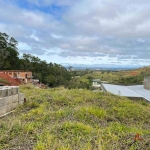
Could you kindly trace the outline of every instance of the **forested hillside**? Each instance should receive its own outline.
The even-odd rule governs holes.
[[[67,86],[71,78],[70,74],[67,70],[67,69],[60,65],[55,63],[48,63],[45,61],[40,60],[38,57],[33,56],[29,54],[23,54],[21,57],[19,54],[17,46],[18,42],[12,37],[10,37],[5,33],[1,33],[0,31],[0,70],[21,70],[32,71],[33,73],[34,78],[41,80],[39,81],[41,82],[48,85],[52,87],[63,85]]]

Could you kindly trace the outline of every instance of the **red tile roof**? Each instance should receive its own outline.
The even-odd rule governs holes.
[[[3,73],[0,73],[0,78],[4,79],[9,83],[7,85],[17,86],[21,84],[21,83],[18,79],[14,79],[12,78],[8,75]]]

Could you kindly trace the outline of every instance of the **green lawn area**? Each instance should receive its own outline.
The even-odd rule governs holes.
[[[123,149],[134,150],[138,149],[143,150],[150,150],[150,104],[142,101],[132,101],[126,98],[112,95],[108,93],[102,93],[100,92],[96,93],[91,91],[74,89],[70,90],[62,88],[64,87],[49,89],[39,89],[29,85],[21,87],[20,91],[25,93],[27,101],[23,106],[19,106],[14,113],[12,113],[0,119],[0,149],[4,150],[13,149],[53,150],[125,150]],[[134,144],[134,136],[139,133],[143,140],[137,140]]]

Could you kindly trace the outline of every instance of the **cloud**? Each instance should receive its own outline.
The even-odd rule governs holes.
[[[84,64],[89,63],[98,64],[96,63],[107,64],[115,63],[126,64],[148,64],[150,56],[150,22],[149,18],[150,10],[150,4],[148,0],[137,0],[136,2],[132,0],[128,0],[120,2],[119,0],[99,0],[93,2],[93,0],[55,0],[27,0],[23,1],[19,0],[13,0],[11,1],[7,0],[5,1],[0,1],[0,31],[5,32],[9,35],[14,37],[19,43],[19,50],[22,54],[24,52],[36,55],[49,61],[49,57],[55,56],[57,60],[54,62],[63,63],[75,63],[79,64],[79,62]]]
[[[42,6],[46,6],[44,7],[53,5],[64,6],[69,6],[75,3],[77,1],[73,0],[62,0],[64,1],[60,0],[27,0],[28,2],[37,6],[41,7]]]
[[[87,33],[91,35],[108,35],[120,37],[130,37],[145,36],[149,36],[149,32],[150,31],[146,32],[150,24],[149,17],[150,10],[149,9],[150,4],[146,1],[142,1],[142,3],[138,2],[140,4],[138,5],[132,1],[132,3],[128,1],[126,2],[121,2],[121,4],[119,0],[110,1],[106,0],[101,0],[98,2],[93,3],[92,0],[88,0],[87,2],[83,1],[81,2],[80,7],[78,4],[77,6],[72,8],[72,14],[69,13],[66,19],[70,21],[70,19],[72,23],[75,23],[75,26],[79,28],[87,34]],[[145,29],[146,26],[146,31]]]

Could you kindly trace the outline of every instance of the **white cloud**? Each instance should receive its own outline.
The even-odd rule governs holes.
[[[64,36],[60,35],[52,34],[51,36],[56,39],[59,39],[63,37]]]
[[[27,6],[21,6],[20,4],[21,0],[13,1],[5,0],[7,1],[0,1],[0,31],[5,32],[9,35],[17,39],[19,43],[18,49],[19,48],[21,52],[30,52],[28,53],[39,55],[39,57],[44,58],[48,61],[51,60],[60,63],[82,63],[99,64],[97,63],[106,64],[114,63],[127,64],[134,63],[147,64],[150,56],[150,23],[149,19],[150,9],[150,4],[148,0],[135,0],[137,1],[129,0],[124,1],[116,0],[75,0],[28,0]]]
[[[32,50],[32,47],[31,47],[25,43],[21,42],[19,42],[18,47],[20,50],[24,50],[25,49],[29,51]]]

